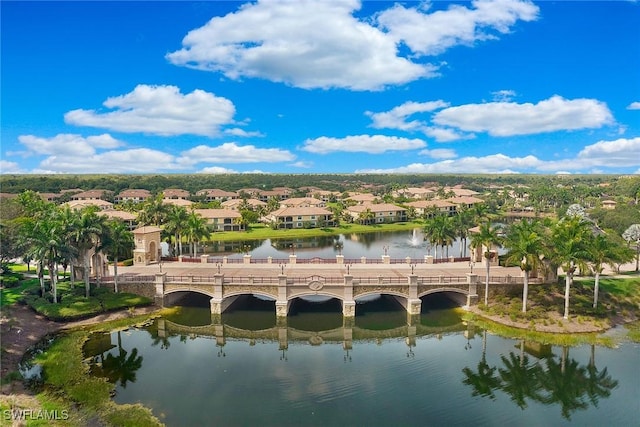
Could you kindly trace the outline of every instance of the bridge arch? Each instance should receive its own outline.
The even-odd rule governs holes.
[[[466,306],[468,302],[467,298],[469,294],[468,290],[461,289],[448,287],[444,287],[440,288],[432,289],[426,291],[419,294],[418,297],[422,299],[422,298],[430,295],[439,294],[444,294],[449,299],[453,301],[461,306]]]
[[[177,288],[179,289],[169,289],[165,290],[164,295],[165,297],[172,294],[181,293],[195,293],[208,296],[208,297],[212,298],[214,297],[214,293],[212,290],[210,291],[203,289],[183,289]]]

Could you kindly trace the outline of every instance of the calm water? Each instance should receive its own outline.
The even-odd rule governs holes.
[[[199,248],[200,253],[206,253],[212,256],[227,256],[231,258],[241,257],[244,250],[256,258],[266,258],[270,256],[275,259],[284,259],[294,252],[299,258],[333,258],[341,252],[346,258],[358,259],[363,256],[378,259],[386,253],[393,258],[403,258],[407,257],[423,259],[425,255],[435,255],[435,249],[430,242],[424,239],[424,235],[419,228],[412,231],[344,234],[333,236],[317,237],[296,239],[258,240],[235,242],[213,242]],[[450,256],[460,257],[461,242],[457,240],[449,247],[448,252]],[[464,256],[468,256],[468,241],[466,247],[462,247]],[[183,246],[183,251],[188,254],[189,249]],[[441,249],[438,247],[438,257],[441,257]]]
[[[143,328],[96,335],[86,344],[85,353],[93,361],[92,373],[110,378],[117,386],[116,403],[142,403],[169,426],[289,426],[312,425],[322,426],[529,425],[533,426],[582,425],[632,426],[640,420],[640,346],[626,342],[616,349],[587,346],[568,348],[547,346],[498,337],[460,322],[458,311],[442,298],[425,299],[420,318],[408,319],[405,311],[393,302],[383,298],[358,306],[356,319],[353,325],[343,325],[339,304],[331,301],[322,305],[297,300],[285,325],[276,325],[273,303],[251,298],[212,324],[209,312],[195,296],[174,316],[157,320]]]

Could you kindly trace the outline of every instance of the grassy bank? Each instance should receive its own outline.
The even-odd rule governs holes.
[[[44,373],[44,379],[41,385],[41,390],[37,396],[40,401],[48,399],[48,396],[55,396],[61,407],[68,408],[74,419],[71,425],[81,426],[100,423],[112,426],[158,426],[163,424],[148,409],[138,404],[130,404],[120,405],[113,402],[111,396],[115,386],[103,378],[94,377],[88,373],[89,367],[83,362],[84,358],[82,349],[91,332],[98,331],[110,331],[126,324],[134,324],[147,321],[149,317],[143,316],[103,324],[89,328],[78,330],[59,336],[48,349],[36,357],[36,362],[41,365]]]
[[[210,236],[209,241],[240,241],[253,240],[276,239],[291,239],[326,236],[356,233],[388,232],[395,231],[410,231],[416,228],[423,228],[425,224],[421,221],[411,221],[413,222],[369,225],[351,224],[344,224],[337,227],[298,229],[278,230],[274,230],[263,224],[251,224],[248,230],[244,232],[215,232]]]
[[[468,313],[465,318],[502,336],[524,338],[545,343],[560,345],[575,345],[587,342],[607,345],[606,341],[596,333],[610,328],[618,324],[637,321],[640,316],[640,277],[635,276],[626,278],[612,278],[606,277],[600,280],[599,302],[597,308],[593,308],[594,278],[581,278],[575,281],[571,290],[569,319],[563,319],[564,301],[564,280],[556,284],[535,285],[530,287],[527,313],[523,313],[521,296],[511,296],[501,295],[491,299],[488,306],[480,305],[475,313]],[[630,339],[637,341],[640,336],[640,326],[630,326],[628,335]]]
[[[115,293],[106,288],[96,288],[92,289],[90,298],[85,298],[84,282],[58,282],[58,303],[53,304],[49,293],[42,297],[38,279],[25,279],[17,287],[0,289],[2,307],[20,302],[24,302],[30,306],[38,313],[52,320],[59,321],[68,321],[81,319],[94,316],[103,313],[127,308],[145,306],[153,303],[150,299],[138,295],[125,293]],[[47,292],[49,291],[47,283]]]

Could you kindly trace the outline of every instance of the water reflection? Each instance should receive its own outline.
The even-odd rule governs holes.
[[[520,343],[520,352],[509,351],[508,355],[501,355],[500,364],[492,365],[488,364],[486,358],[486,330],[483,334],[483,347],[481,359],[475,368],[465,367],[462,371],[464,375],[463,383],[471,388],[471,395],[497,400],[496,392],[503,392],[523,411],[532,401],[548,406],[559,406],[563,418],[569,421],[574,412],[587,409],[591,406],[597,407],[600,399],[610,397],[613,389],[618,386],[618,382],[609,375],[606,367],[599,371],[595,364],[595,346],[591,345],[591,357],[588,365],[582,365],[576,360],[569,357],[569,347],[562,347],[560,357],[552,353],[551,349],[541,358],[530,358],[525,352],[527,346],[523,339]]]
[[[300,305],[284,323],[275,320],[273,302],[247,300],[219,317],[211,316],[208,307],[184,307],[139,329],[109,334],[94,334],[85,345],[85,353],[92,363],[91,373],[105,377],[117,384],[117,403],[139,402],[166,416],[163,420],[167,425],[369,425],[425,425],[425,420],[437,425],[496,424],[496,420],[519,425],[559,425],[568,423],[629,425],[635,418],[627,408],[637,404],[638,385],[630,373],[637,368],[637,349],[629,348],[622,355],[614,350],[582,347],[571,349],[501,338],[460,321],[459,312],[444,301],[425,299],[421,315],[411,317],[392,299],[378,298],[357,306],[357,317],[351,322],[345,321],[335,303]]]
[[[117,342],[117,346],[111,343],[112,334],[94,334],[90,340],[85,344],[84,351],[85,356],[93,357],[90,366],[90,370],[91,374],[101,377],[107,378],[111,383],[118,384],[121,388],[126,388],[127,382],[136,382],[136,372],[142,367],[143,357],[138,354],[138,348],[133,348],[129,351],[125,350],[122,344],[121,331],[116,332]]]

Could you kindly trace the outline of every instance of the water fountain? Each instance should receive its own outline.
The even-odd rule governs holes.
[[[418,235],[417,229],[413,229],[412,236],[410,240],[409,239],[409,243],[412,247],[416,247],[421,245],[420,244],[422,243],[422,240]]]

